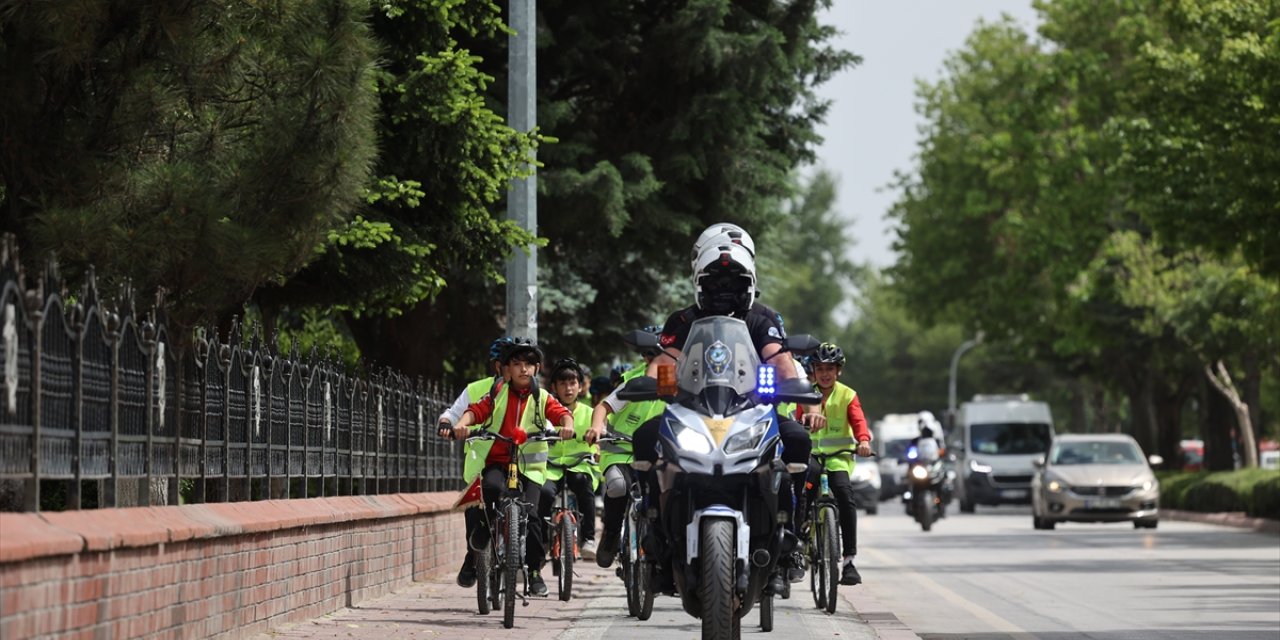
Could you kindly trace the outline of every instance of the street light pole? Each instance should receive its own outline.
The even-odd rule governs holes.
[[[509,36],[508,63],[508,125],[521,133],[532,131],[536,125],[536,0],[509,0],[509,23],[514,33]],[[506,315],[507,335],[518,335],[537,341],[537,252],[535,244],[524,247],[515,247],[506,269]],[[532,235],[537,236],[536,174],[513,180],[507,203],[507,217]],[[536,153],[531,152],[528,160],[530,170],[535,166]]]
[[[962,343],[953,354],[950,366],[948,404],[948,428],[954,427],[956,407],[957,383],[956,385],[958,365],[960,358],[965,352],[982,343],[984,335],[983,331],[978,331],[975,337]]]

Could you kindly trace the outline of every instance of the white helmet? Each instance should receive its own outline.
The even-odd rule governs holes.
[[[715,314],[729,315],[736,312],[746,312],[753,305],[756,295],[756,271],[753,255],[740,244],[707,245],[694,261],[694,280],[696,303],[699,308]]]
[[[731,223],[715,223],[704,230],[695,242],[691,254],[692,265],[696,272],[698,257],[706,247],[714,245],[735,244],[745,247],[753,259],[755,255],[754,242],[748,233],[740,227]]]

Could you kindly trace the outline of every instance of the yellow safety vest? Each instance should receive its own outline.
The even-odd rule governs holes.
[[[822,409],[827,421],[826,427],[811,435],[814,453],[825,453],[856,448],[857,443],[848,420],[848,407],[856,396],[856,391],[837,381],[829,396],[822,402]],[[826,466],[827,472],[843,471],[851,473],[855,465],[854,455],[847,453],[827,460]]]
[[[577,455],[588,452],[594,453],[598,451],[598,446],[589,444],[580,439],[590,428],[592,409],[590,405],[582,402],[576,402],[572,411],[574,420],[576,439],[571,441],[560,441],[553,444],[549,450],[550,461],[561,464],[568,464]],[[591,474],[594,490],[598,485],[599,479],[599,471],[597,465],[586,460],[573,466],[570,470],[579,473]],[[546,471],[547,481],[558,481],[562,475],[561,469],[548,465]]]

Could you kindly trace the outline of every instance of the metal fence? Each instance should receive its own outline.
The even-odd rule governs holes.
[[[26,287],[14,242],[6,237],[0,262],[0,305],[4,375],[0,411],[0,479],[22,487],[20,509],[40,510],[42,487],[64,490],[63,507],[82,508],[84,490],[95,491],[98,506],[178,504],[180,496],[194,502],[442,490],[460,488],[461,460],[458,446],[434,436],[434,421],[453,398],[438,386],[389,372],[353,378],[329,360],[315,356],[281,355],[253,329],[246,345],[238,325],[222,343],[211,330],[197,332],[186,349],[174,349],[161,313],[135,314],[127,298],[111,305],[101,301],[92,276],[74,299],[63,294],[52,262],[30,289]]]

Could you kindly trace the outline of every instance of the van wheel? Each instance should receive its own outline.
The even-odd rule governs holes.
[[[962,498],[960,501],[959,506],[960,512],[965,513],[975,513],[975,504],[967,500]]]

